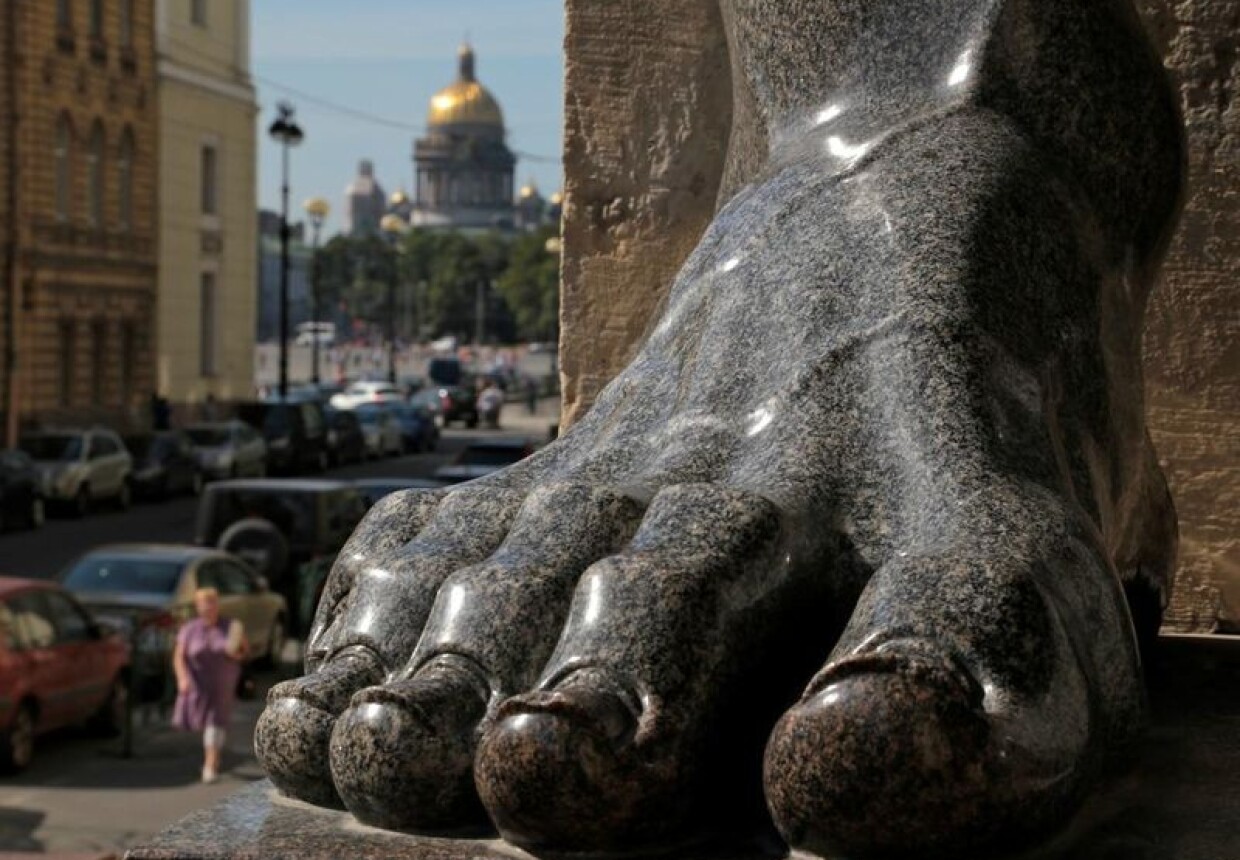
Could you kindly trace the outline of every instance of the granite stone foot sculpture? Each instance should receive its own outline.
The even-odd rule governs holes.
[[[766,140],[762,169],[723,206],[674,285],[662,318],[633,362],[564,438],[504,473],[451,490],[391,496],[373,509],[337,561],[309,641],[306,677],[276,686],[257,730],[258,755],[281,791],[317,804],[343,804],[365,823],[435,833],[492,821],[508,841],[535,849],[613,853],[677,844],[764,795],[769,816],[792,847],[850,857],[931,856],[1035,837],[1064,819],[1141,724],[1143,701],[1137,640],[1155,631],[1175,550],[1175,516],[1144,425],[1138,345],[1145,298],[1179,199],[1182,154],[1178,118],[1160,68],[1123,0],[722,0],[737,94],[734,141]]]

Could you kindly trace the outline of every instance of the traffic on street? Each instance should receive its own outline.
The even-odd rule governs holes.
[[[185,485],[182,492],[138,495],[123,504],[94,502],[82,516],[73,506],[51,506],[37,528],[11,527],[0,533],[0,584],[15,583],[27,591],[44,586],[80,619],[79,670],[71,674],[81,682],[81,650],[96,643],[110,649],[95,700],[82,699],[82,713],[66,712],[50,732],[14,718],[0,728],[6,758],[0,778],[0,850],[43,852],[118,851],[264,775],[252,756],[252,732],[266,691],[274,682],[299,673],[301,641],[336,551],[368,506],[388,492],[405,488],[444,486],[476,476],[484,461],[498,468],[546,443],[558,416],[558,398],[544,398],[530,411],[524,403],[507,406],[501,427],[443,427],[432,449],[375,458],[347,458],[314,475],[227,479]],[[192,616],[194,597],[204,586],[219,590],[221,615],[243,619],[248,654],[217,777],[200,779],[201,735],[172,729],[171,705],[176,696],[170,658],[176,630]],[[65,626],[52,612],[47,617],[0,591],[0,718],[14,712],[12,699],[25,699],[29,718],[38,713],[34,692],[13,693],[5,677],[30,674],[13,668],[45,646],[63,645]],[[318,529],[325,546],[304,553],[299,530],[315,530],[296,517],[281,520],[279,510],[308,512],[321,496],[351,511],[334,534]],[[229,592],[228,571],[243,579],[249,597]],[[113,691],[106,681],[124,677],[126,683]]]

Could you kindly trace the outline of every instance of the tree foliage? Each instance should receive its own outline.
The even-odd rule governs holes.
[[[385,332],[389,316],[389,285],[396,284],[396,314],[412,305],[413,330],[396,329],[399,337],[429,339],[452,335],[472,342],[478,322],[479,297],[483,304],[484,338],[490,342],[554,339],[558,312],[558,254],[550,254],[545,247],[554,230],[548,229],[512,239],[493,233],[475,235],[414,229],[396,243],[379,237],[334,237],[321,248],[316,263],[322,315],[341,324],[358,323],[372,331]]]

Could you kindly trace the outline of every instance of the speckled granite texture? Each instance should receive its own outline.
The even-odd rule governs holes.
[[[536,851],[606,854],[666,849],[730,826],[775,827],[791,847],[829,855],[948,857],[1037,841],[1068,817],[1141,729],[1144,701],[1137,644],[1155,632],[1175,552],[1175,515],[1144,426],[1138,346],[1145,298],[1179,200],[1183,141],[1164,74],[1124,0],[722,0],[736,93],[733,141],[764,141],[765,157],[734,151],[741,188],[721,210],[678,276],[661,319],[632,363],[561,440],[510,470],[447,492],[398,496],[375,508],[342,553],[309,640],[307,677],[274,688],[255,745],[275,785],[293,797],[346,808],[365,824],[432,834],[494,824],[508,842]]]
[[[1240,836],[1234,822],[1240,819],[1240,799],[1233,790],[1235,774],[1240,771],[1240,737],[1233,728],[1240,717],[1240,639],[1176,639],[1164,640],[1151,676],[1151,723],[1125,771],[1089,800],[1071,825],[1031,855],[988,854],[987,860],[1228,860],[1240,855]],[[329,860],[380,857],[390,860],[472,860],[476,858],[518,860],[531,856],[496,839],[493,831],[447,839],[406,835],[359,826],[349,815],[286,800],[265,782],[248,787],[217,806],[194,814],[128,855],[131,860]],[[775,860],[789,855],[781,846],[751,835],[722,844],[689,846],[667,852],[664,860]]]

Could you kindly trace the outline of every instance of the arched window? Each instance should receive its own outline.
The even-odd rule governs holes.
[[[102,124],[97,120],[92,129],[87,150],[88,218],[92,227],[99,227],[103,224],[104,197],[104,178],[105,140]]]
[[[126,127],[122,135],[118,155],[117,169],[118,181],[118,224],[122,230],[129,230],[132,226],[133,183],[134,141],[132,128]]]
[[[72,128],[68,117],[62,114],[57,121],[55,133],[54,155],[55,167],[55,207],[56,217],[60,220],[68,220],[71,203],[72,171]]]

